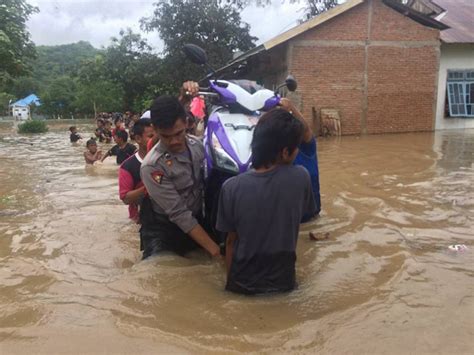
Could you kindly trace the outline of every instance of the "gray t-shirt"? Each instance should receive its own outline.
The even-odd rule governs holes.
[[[301,166],[284,165],[264,173],[258,173],[253,170],[230,179],[225,182],[221,190],[218,210],[217,229],[223,232],[236,232],[238,237],[234,245],[232,263],[227,282],[226,289],[235,292],[250,294],[292,290],[295,286],[295,276],[296,246],[300,222],[304,214],[314,214],[316,208],[313,196],[310,177],[307,171]]]

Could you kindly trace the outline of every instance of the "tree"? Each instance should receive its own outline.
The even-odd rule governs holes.
[[[15,101],[15,96],[12,95],[8,93],[2,92],[0,92],[0,116],[7,115],[9,114],[9,103]]]
[[[155,4],[154,16],[141,19],[141,28],[149,32],[157,30],[164,43],[164,62],[167,78],[177,86],[184,80],[196,79],[203,75],[202,70],[188,62],[181,51],[185,43],[193,43],[205,49],[208,55],[210,64],[216,67],[222,66],[233,58],[233,52],[244,51],[254,47],[256,38],[249,34],[249,25],[241,21],[240,12],[241,5],[223,1],[209,0],[160,0]]]
[[[123,100],[122,109],[127,110],[131,110],[136,109],[137,102],[141,102],[141,96],[147,91],[150,86],[159,82],[162,70],[161,64],[161,60],[157,55],[153,54],[151,49],[146,40],[141,37],[140,34],[133,33],[130,29],[120,31],[120,38],[112,38],[112,44],[105,50],[104,59],[105,74],[107,78],[120,87],[123,92]]]
[[[124,93],[121,87],[107,77],[104,56],[99,55],[92,59],[83,62],[78,71],[77,81],[78,85],[77,96],[74,105],[79,112],[86,114],[93,113],[95,117],[98,112],[120,111],[122,108],[122,102]]]
[[[35,57],[35,48],[26,27],[26,22],[31,15],[38,12],[38,8],[30,5],[23,0],[2,0],[0,7],[0,84],[11,77],[16,77],[27,73],[29,70],[28,59]]]
[[[56,115],[60,116],[67,117],[74,112],[74,103],[76,95],[76,86],[72,78],[68,76],[62,76],[54,80],[46,91],[42,94],[41,98],[42,102],[41,111],[52,116]]]
[[[330,9],[335,7],[339,4],[339,0],[306,0],[306,5],[304,9],[305,13],[303,19],[299,22],[304,22]]]
[[[37,94],[40,89],[39,83],[31,77],[27,77],[23,76],[25,77],[20,77],[16,79],[12,80],[11,85],[10,93],[14,95],[16,98],[20,99],[25,97],[31,94]]]

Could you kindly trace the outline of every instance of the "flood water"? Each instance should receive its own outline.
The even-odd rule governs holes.
[[[297,274],[299,289],[289,294],[267,297],[245,297],[224,292],[224,267],[200,253],[184,258],[168,254],[140,262],[137,227],[127,220],[127,208],[118,200],[117,171],[113,157],[98,167],[85,167],[82,155],[84,147],[70,145],[66,126],[58,126],[45,135],[18,135],[7,129],[0,130],[0,353],[211,353],[244,352],[273,353],[371,353],[376,354],[425,353],[460,354],[474,351],[474,131],[460,131],[320,139],[319,148],[323,212],[318,220],[302,226],[298,247]],[[470,249],[461,254],[449,251],[450,244],[465,244]],[[80,133],[87,137],[91,134],[93,126],[79,126]],[[310,241],[309,231],[327,240]]]

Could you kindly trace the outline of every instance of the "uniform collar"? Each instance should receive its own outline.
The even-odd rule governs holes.
[[[179,161],[184,162],[189,162],[190,160],[189,156],[184,154],[175,154],[167,151],[160,141],[156,145],[154,149],[156,150],[157,154],[157,159],[158,159],[163,156],[167,159],[175,158]],[[197,138],[193,136],[187,135],[186,136],[186,143],[188,151],[189,151],[189,155],[192,156],[192,152],[193,148],[192,147],[196,144]]]

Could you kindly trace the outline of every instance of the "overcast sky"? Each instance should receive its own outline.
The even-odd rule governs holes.
[[[94,47],[108,46],[111,36],[117,36],[120,29],[129,27],[136,31],[140,31],[139,24],[139,19],[153,15],[153,0],[28,0],[28,2],[39,7],[40,12],[32,16],[28,23],[29,28],[33,41],[38,45],[53,45],[71,43],[81,40],[89,41]],[[289,29],[297,24],[297,19],[302,17],[302,4],[290,4],[289,0],[284,1],[276,0],[270,5],[264,8],[253,6],[246,8],[242,13],[243,21],[249,23],[251,27],[251,34],[259,38],[258,43],[265,41]],[[162,46],[157,33],[145,34],[151,45],[160,50]]]

